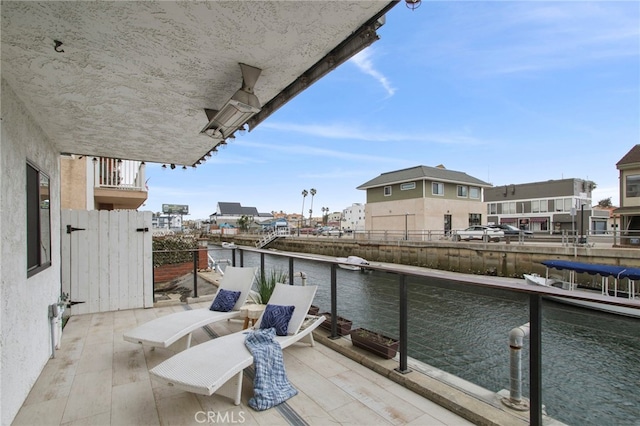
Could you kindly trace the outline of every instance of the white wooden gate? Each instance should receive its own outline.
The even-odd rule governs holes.
[[[62,293],[69,293],[71,302],[82,302],[71,307],[70,315],[148,307],[153,307],[153,272],[152,257],[151,212],[140,212],[132,210],[100,211],[62,210],[61,215],[61,267]]]

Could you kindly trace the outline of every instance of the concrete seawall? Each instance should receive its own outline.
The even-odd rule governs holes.
[[[434,241],[428,242],[359,240],[350,238],[314,237],[296,237],[288,236],[275,240],[266,248],[288,251],[338,257],[353,255],[362,257],[370,261],[401,264],[457,272],[508,277],[520,277],[526,273],[545,274],[545,267],[538,262],[551,259],[572,260],[588,263],[640,267],[640,250],[615,247],[566,247],[558,243],[531,243],[519,244],[468,242]],[[251,235],[243,235],[233,236],[225,235],[223,239],[215,235],[208,240],[213,244],[218,244],[224,241],[233,242],[237,245],[253,247],[260,237]],[[587,275],[579,278],[579,282],[588,284],[592,279]]]

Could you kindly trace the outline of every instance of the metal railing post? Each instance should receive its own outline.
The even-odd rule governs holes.
[[[411,371],[408,367],[408,356],[407,352],[408,346],[408,292],[405,275],[401,274],[399,277],[399,329],[400,333],[399,337],[400,343],[399,342],[400,359],[399,366],[395,371],[405,374]]]
[[[330,339],[336,339],[340,336],[337,335],[337,266],[334,262],[331,266],[331,306],[330,310],[331,314],[331,332]]]
[[[243,250],[239,250],[240,266],[240,267],[244,267],[244,252]],[[233,257],[235,260],[235,253]],[[232,265],[235,266],[235,265],[236,264]]]
[[[542,426],[542,378],[541,357],[542,303],[542,296],[539,294],[530,294],[530,379],[530,425],[535,426]]]
[[[260,271],[261,277],[261,279],[264,283],[265,279],[265,257],[264,253],[260,253],[260,267],[261,273]]]
[[[199,250],[194,250],[193,253],[193,290],[194,298],[198,298],[197,278],[198,279],[197,271],[198,267],[198,258]]]
[[[236,248],[232,249],[232,256],[231,254],[232,260],[232,266],[236,267],[235,253],[236,255],[236,249],[234,249]]]
[[[289,257],[289,283],[290,285],[294,285],[294,259],[291,257]]]

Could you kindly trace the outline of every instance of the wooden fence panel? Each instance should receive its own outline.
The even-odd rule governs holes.
[[[151,228],[151,212],[140,212],[131,210],[111,211],[94,211],[62,210],[61,244],[62,250],[62,292],[70,293],[71,301],[82,302],[71,307],[71,314],[102,312],[153,306],[152,257],[151,232],[137,231]],[[68,224],[72,227],[72,232],[68,234]]]

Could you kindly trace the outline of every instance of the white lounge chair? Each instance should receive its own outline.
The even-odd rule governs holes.
[[[190,348],[192,332],[202,327],[218,321],[240,317],[240,309],[245,303],[251,289],[257,271],[257,267],[239,267],[227,266],[224,275],[221,280],[218,290],[240,291],[241,293],[232,310],[228,312],[213,311],[208,308],[193,309],[174,313],[157,318],[128,331],[123,334],[124,340],[154,347],[166,348],[174,344],[180,339],[184,339],[184,348]]]
[[[235,405],[240,405],[242,385],[243,370],[253,364],[253,357],[245,345],[246,331],[239,331],[195,346],[173,356],[149,371],[152,379],[189,392],[205,395],[220,394],[233,399]],[[272,305],[294,305],[295,309],[289,323],[287,336],[275,336],[276,341],[284,348],[303,340],[314,346],[312,331],[324,321],[324,315],[319,317],[307,315],[318,286],[295,286],[278,283],[269,301]],[[259,328],[263,317],[261,316],[253,329]]]

